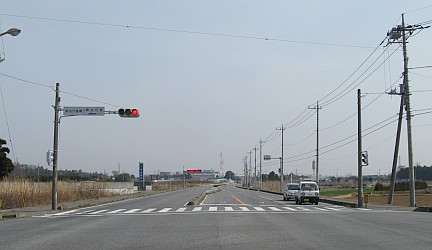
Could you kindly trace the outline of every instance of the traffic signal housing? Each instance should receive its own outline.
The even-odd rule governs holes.
[[[368,152],[367,151],[363,151],[362,153],[361,151],[361,158],[362,166],[368,166],[369,164]]]
[[[124,109],[122,108],[118,110],[118,115],[123,118],[138,118],[140,115],[138,109]]]

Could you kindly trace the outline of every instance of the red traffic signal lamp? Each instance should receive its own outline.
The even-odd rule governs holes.
[[[138,109],[119,109],[118,112],[119,116],[123,118],[138,118],[140,115]]]

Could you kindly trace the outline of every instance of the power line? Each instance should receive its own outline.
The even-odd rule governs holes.
[[[9,14],[5,13],[0,13],[1,16],[6,16],[11,17],[32,19],[50,21],[81,24],[114,27],[120,28],[150,30],[155,31],[170,32],[190,34],[201,35],[214,36],[234,38],[260,40],[269,41],[284,42],[304,44],[319,45],[329,46],[344,47],[353,48],[372,49],[372,47],[365,46],[344,44],[334,43],[328,43],[312,41],[307,41],[276,38],[240,35],[221,33],[195,31],[176,29],[161,28],[153,27],[149,27],[134,25],[128,25],[111,23],[93,22],[88,21],[72,20],[56,18],[51,18],[31,16]]]
[[[54,87],[46,84],[43,84],[27,80],[17,77],[9,75],[2,73],[0,73],[0,75],[13,79],[19,81],[37,86],[42,87],[46,87],[51,89],[54,90]],[[63,91],[59,91],[62,93],[80,98],[88,100],[102,104],[104,104],[116,107],[121,107],[121,106],[105,102],[94,99],[69,92]]]

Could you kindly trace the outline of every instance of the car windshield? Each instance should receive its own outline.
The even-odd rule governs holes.
[[[293,185],[288,185],[288,190],[297,190],[298,186],[297,184],[291,184]]]
[[[300,189],[310,191],[314,191],[318,190],[318,188],[316,184],[314,183],[303,183],[302,186],[302,188]]]

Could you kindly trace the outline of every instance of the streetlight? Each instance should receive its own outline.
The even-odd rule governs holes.
[[[17,36],[21,31],[20,29],[16,28],[12,28],[7,31],[0,34],[0,36],[2,36],[8,34],[12,36]]]

